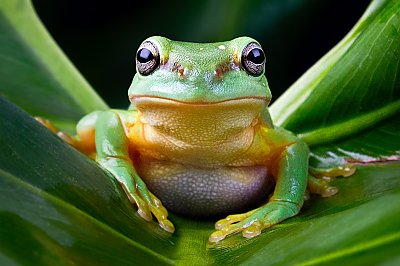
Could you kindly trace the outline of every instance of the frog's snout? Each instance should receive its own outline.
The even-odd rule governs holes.
[[[186,66],[182,64],[176,62],[170,67],[170,71],[175,73],[177,74],[179,79],[183,79],[188,78],[191,76],[193,76],[210,77],[211,76],[217,80],[221,80],[228,72],[238,69],[239,67],[228,61],[227,62],[223,62],[218,64],[213,68],[208,70],[209,71],[196,71],[192,70],[198,68],[191,66]]]

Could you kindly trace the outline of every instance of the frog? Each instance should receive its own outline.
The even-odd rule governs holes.
[[[127,93],[131,104],[128,110],[111,109],[106,111],[95,111],[82,118],[76,126],[77,134],[72,136],[58,130],[47,121],[40,121],[77,149],[91,157],[117,180],[131,203],[137,206],[137,212],[145,221],[152,221],[154,217],[165,231],[173,233],[176,228],[168,218],[168,211],[181,215],[203,218],[220,218],[215,225],[215,231],[209,236],[209,242],[216,243],[231,235],[240,233],[247,238],[258,236],[266,229],[298,214],[308,193],[316,193],[326,197],[336,194],[338,189],[331,186],[325,177],[342,175],[348,176],[355,172],[353,167],[344,167],[321,171],[309,167],[310,150],[306,143],[289,131],[274,125],[268,107],[272,96],[265,74],[266,56],[259,42],[249,37],[239,37],[229,41],[212,43],[194,43],[175,41],[159,36],[153,36],[143,41],[136,52],[136,73]]]

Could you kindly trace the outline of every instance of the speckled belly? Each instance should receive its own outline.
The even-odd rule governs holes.
[[[166,208],[170,211],[184,215],[201,217],[216,216],[235,213],[248,210],[266,200],[273,187],[273,178],[268,176],[266,167],[262,166],[229,167],[211,168],[202,168],[163,161],[151,160],[147,160],[139,163],[138,170],[139,174],[152,192],[161,200]]]

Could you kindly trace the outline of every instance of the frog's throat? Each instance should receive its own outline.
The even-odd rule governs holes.
[[[145,125],[152,128],[160,134],[170,139],[174,139],[178,143],[194,146],[210,146],[233,141],[238,145],[249,145],[252,141],[253,135],[248,132],[254,132],[253,128],[262,121],[261,116],[262,111],[267,107],[268,99],[264,97],[247,97],[237,98],[215,102],[184,102],[172,99],[144,95],[131,97],[131,101],[135,104],[140,113],[139,120]]]

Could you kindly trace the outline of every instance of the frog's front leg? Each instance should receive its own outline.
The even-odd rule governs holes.
[[[279,155],[272,168],[277,172],[276,177],[276,186],[273,195],[266,204],[256,209],[243,214],[231,215],[217,222],[215,226],[216,230],[209,238],[209,242],[217,242],[223,239],[230,234],[241,232],[244,237],[249,238],[254,237],[260,234],[262,230],[269,227],[297,214],[302,206],[304,200],[304,196],[307,184],[308,168],[308,161],[309,151],[307,146],[300,141],[298,141],[285,148]]]
[[[153,213],[162,228],[169,232],[174,232],[174,225],[167,219],[168,214],[166,210],[159,199],[154,196],[147,188],[145,184],[138,175],[129,156],[128,145],[129,147],[128,139],[125,133],[120,117],[113,111],[107,111],[99,114],[96,122],[95,131],[96,150],[97,154],[96,161],[113,175],[122,186],[131,202],[138,206],[138,212],[141,217],[150,221]]]

